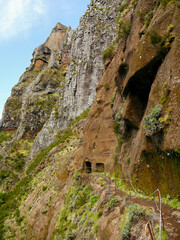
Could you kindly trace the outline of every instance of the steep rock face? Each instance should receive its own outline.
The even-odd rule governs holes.
[[[115,20],[117,16],[117,10],[119,6],[119,1],[100,1],[92,1],[87,10],[81,19],[78,27],[74,36],[73,42],[71,50],[71,62],[68,70],[66,79],[64,99],[61,103],[64,108],[59,110],[62,115],[62,111],[66,119],[70,120],[77,116],[91,105],[96,95],[95,89],[102,75],[103,66],[102,59],[102,52],[112,41],[116,36],[116,31]]]
[[[92,93],[90,88],[83,87],[87,80],[72,71],[77,67],[82,74],[83,70],[78,64],[79,56],[89,56],[88,51],[92,52],[89,44],[79,37],[79,32],[75,32],[58,24],[52,33],[52,40],[56,35],[56,31],[66,31],[63,44],[59,35],[60,46],[55,42],[55,50],[50,49],[51,43],[51,35],[46,43],[35,50],[32,60],[32,64],[12,91],[12,97],[7,101],[3,118],[3,127],[7,132],[0,132],[0,239],[79,239],[103,240],[112,239],[150,239],[150,235],[147,231],[147,221],[152,221],[152,227],[155,237],[159,238],[159,212],[153,201],[135,197],[140,190],[147,194],[158,188],[165,197],[168,193],[166,204],[173,196],[173,208],[179,205],[178,199],[180,179],[179,166],[180,161],[179,148],[179,88],[180,68],[179,49],[180,35],[179,22],[180,10],[173,1],[165,7],[150,0],[124,1],[120,8],[117,21],[118,38],[115,44],[117,46],[107,54],[102,78],[93,90],[95,99],[89,111],[84,112],[63,129],[63,126],[76,116],[75,111],[81,111],[84,91],[87,95],[87,106]],[[179,211],[161,204],[167,238],[173,240],[178,240],[180,235],[179,218]],[[91,1],[92,14],[89,9],[82,19],[78,31],[85,35],[81,28],[82,20],[87,17],[90,22],[95,10],[100,14],[103,10],[94,5],[98,3],[106,8],[109,14],[108,4],[112,1]],[[84,69],[87,78],[96,72],[99,66],[93,64],[92,73],[85,64]],[[130,185],[122,184],[128,179],[136,189],[131,197]],[[77,43],[81,40],[83,47],[88,46],[85,54]],[[91,43],[97,52],[101,45]],[[39,129],[43,126],[36,139],[32,139]],[[91,78],[92,82],[88,81],[89,86],[93,86],[95,78]],[[102,56],[94,56],[98,64]],[[116,32],[110,32],[110,39],[114,37]],[[29,153],[32,160],[28,165]],[[8,131],[18,128],[17,132]],[[96,28],[100,25],[95,20]],[[69,116],[67,108],[69,102]],[[166,233],[162,231],[164,239]],[[87,64],[92,62],[88,59]]]
[[[136,187],[141,189],[147,193],[150,193],[159,188],[164,195],[171,193],[173,197],[179,195],[179,186],[180,182],[179,165],[180,156],[179,151],[180,146],[179,137],[179,100],[179,66],[178,50],[179,40],[179,8],[174,4],[170,4],[164,8],[160,5],[156,6],[150,1],[138,1],[134,11],[129,11],[127,7],[122,13],[122,18],[125,23],[129,18],[128,14],[131,14],[131,30],[127,40],[123,39],[120,41],[117,53],[105,72],[100,84],[97,88],[97,97],[91,109],[84,132],[84,143],[81,149],[78,150],[75,159],[75,167],[86,170],[90,164],[94,170],[98,170],[98,163],[103,163],[105,170],[113,172],[113,167],[121,177],[131,179]],[[138,12],[145,16],[151,12],[152,16],[148,25],[138,16]],[[115,132],[118,142],[109,140],[107,145],[109,131],[112,135],[113,130]],[[114,127],[112,120],[107,131],[107,119],[115,119],[114,120]],[[113,80],[115,80],[116,86],[116,91],[112,94]],[[111,153],[109,166],[109,156],[103,159],[103,155],[107,152]],[[145,118],[152,110],[157,111],[156,116],[151,115]],[[108,89],[106,96],[104,94],[108,82]],[[154,120],[156,126],[154,131],[153,126]],[[109,101],[109,93],[113,95]],[[112,152],[114,147],[114,157]],[[105,142],[100,140],[104,138]]]
[[[12,90],[11,97],[7,101],[4,109],[2,121],[2,125],[3,129],[9,129],[13,130],[18,129],[17,135],[19,139],[23,137],[33,137],[41,129],[43,125],[48,119],[50,115],[51,111],[57,100],[59,95],[58,93],[64,85],[65,71],[65,65],[68,65],[68,61],[64,61],[62,66],[58,58],[59,58],[58,51],[62,48],[66,35],[67,28],[59,23],[58,23],[53,30],[46,42],[39,47],[34,51],[31,66],[27,70],[20,78],[18,83]]]
[[[57,106],[59,118],[56,118],[55,110],[52,113],[49,120],[37,137],[32,149],[31,158],[41,149],[45,147],[52,142],[58,129],[64,128],[67,124],[91,105],[96,95],[95,89],[102,75],[103,68],[102,55],[103,50],[116,38],[116,26],[115,19],[116,19],[120,2],[118,1],[103,1],[95,0],[97,1],[92,1],[87,10],[81,19],[77,30],[72,34],[70,60],[70,64],[67,72],[65,85],[58,102]],[[66,37],[70,37],[68,33]]]
[[[133,43],[129,42],[132,36],[130,32],[130,34],[125,55],[126,61],[129,66],[129,71],[124,82],[124,94],[129,96],[128,100],[131,105],[130,109],[134,109],[134,118],[138,113],[133,97],[138,98],[142,110],[139,125],[139,131],[135,134],[132,142],[128,141],[124,144],[124,148],[131,142],[131,152],[130,157],[131,161],[129,174],[127,174],[127,168],[125,165],[125,157],[122,164],[122,171],[125,176],[132,176],[135,185],[148,193],[159,187],[163,194],[170,192],[176,197],[179,193],[179,164],[180,156],[178,151],[180,144],[178,137],[180,130],[177,123],[179,120],[179,108],[176,106],[179,105],[178,94],[178,90],[179,68],[175,68],[179,65],[178,50],[179,34],[180,34],[178,25],[179,19],[179,9],[173,4],[169,4],[165,9],[160,5],[154,13],[153,17],[147,32],[138,43],[137,47],[137,51],[132,54],[132,57],[127,58]],[[152,114],[148,123],[142,117],[149,114],[153,109],[157,109],[157,105],[161,105],[161,110],[159,113],[158,122],[162,124],[161,127],[157,127],[155,132],[152,129],[152,121],[154,121]],[[124,108],[125,121],[132,132],[136,130],[130,116]],[[155,32],[162,39],[154,44],[153,38]],[[120,154],[126,156],[122,146]],[[136,21],[132,22],[132,29]],[[170,38],[174,39],[172,44]],[[176,134],[174,131],[176,128]]]
[[[112,107],[118,90],[117,89],[114,79],[116,79],[118,75],[118,67],[120,63],[120,58],[122,55],[121,50],[112,61],[108,68],[104,73],[103,76],[96,89],[97,91],[97,95],[95,100],[90,110],[85,127],[84,132],[84,138],[83,145],[77,152],[75,159],[75,163],[74,168],[80,169],[83,167],[85,170],[88,166],[88,163],[91,163],[91,171],[113,171],[114,165],[114,149],[117,144],[117,139],[113,131],[113,127],[114,123],[113,118],[113,111]]]
[[[43,66],[47,65],[47,64],[51,55],[51,53],[55,52],[57,53],[60,49],[61,51],[64,42],[66,38],[67,27],[61,24],[62,23],[57,23],[55,27],[53,29],[50,35],[47,39],[44,44],[43,44],[34,50],[33,55],[32,63],[30,69],[38,70],[42,70],[43,68]],[[56,67],[58,66],[56,62],[54,67]],[[56,58],[54,62],[58,61],[57,60]],[[53,57],[53,56],[51,57],[52,59]],[[52,60],[50,61],[52,62]],[[52,63],[50,64],[52,65]]]

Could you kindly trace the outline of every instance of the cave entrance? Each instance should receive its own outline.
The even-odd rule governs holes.
[[[90,161],[86,161],[84,164],[85,170],[87,173],[91,173],[92,171],[92,165]]]
[[[104,163],[96,163],[96,171],[99,172],[104,172]]]
[[[161,53],[159,55],[155,57],[144,67],[136,72],[129,80],[123,92],[123,95],[127,98],[125,107],[123,115],[123,118],[128,126],[131,128],[138,128],[143,117],[147,106],[150,91],[158,70],[163,61],[164,57]]]

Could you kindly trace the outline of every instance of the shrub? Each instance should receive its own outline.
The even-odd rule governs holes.
[[[173,107],[169,107],[166,111],[163,117],[162,115],[159,119],[159,122],[164,126],[162,127],[167,126],[170,124],[171,120],[171,116],[170,115],[173,110]]]
[[[128,217],[127,217],[125,222],[123,224],[121,232],[121,236],[122,240],[125,240],[130,239],[132,225],[136,220],[136,223],[139,219],[139,217],[141,214],[142,216],[143,210],[140,206],[139,208],[136,204],[134,205],[130,205],[128,208]]]
[[[112,44],[107,47],[103,52],[103,57],[102,55],[103,62],[104,64],[107,59],[113,60],[111,59],[114,57],[116,48],[117,46],[116,41],[113,41]]]
[[[152,132],[153,134],[157,132],[157,130],[162,128],[163,127],[159,120],[161,113],[162,106],[161,105],[157,105],[151,110],[150,114],[144,117],[144,128]]]
[[[109,84],[105,83],[104,86],[104,87],[107,92],[110,88]]]
[[[29,183],[32,178],[28,176],[26,176],[26,177],[22,179],[20,183],[16,186],[12,192],[8,192],[6,195],[5,203],[1,206],[0,207],[0,239],[4,239],[3,235],[4,235],[5,230],[4,226],[4,222],[8,215],[13,213],[14,210],[18,208],[19,202],[24,195],[30,190],[29,185]],[[18,212],[16,212],[16,215],[18,215]]]
[[[129,155],[126,160],[128,164],[130,164],[131,158]]]
[[[144,15],[142,11],[142,9],[138,9],[136,12],[136,14],[140,19],[142,22],[144,19]]]
[[[154,10],[153,10],[149,12],[145,15],[144,20],[144,24],[146,28],[146,32],[147,30],[147,29],[150,24],[154,14]]]
[[[43,191],[46,191],[48,187],[48,185],[44,185],[42,188]]]
[[[83,185],[77,181],[73,181],[73,183],[70,188],[66,196],[65,200],[65,204],[61,210],[56,222],[56,229],[54,233],[55,239],[69,239],[74,239],[77,238],[78,240],[80,235],[84,236],[84,230],[88,233],[85,235],[90,237],[87,239],[95,239],[98,230],[100,217],[102,216],[102,209],[97,208],[97,203],[99,199],[99,194],[94,195],[92,191],[91,185]],[[76,174],[73,179],[76,179],[78,175]]]
[[[159,35],[156,31],[157,30],[152,30],[150,34],[150,38],[151,42],[157,49],[159,53],[163,57],[167,54],[171,47],[171,43],[174,41],[175,37],[175,36],[172,32],[174,28],[175,27],[171,24],[170,24],[167,29],[166,33],[162,36]]]
[[[113,127],[114,133],[116,134],[120,133],[119,132],[120,125],[118,121],[115,121]]]
[[[0,192],[0,206],[5,203],[5,194],[2,192]]]
[[[130,32],[131,27],[131,23],[124,23],[122,19],[119,17],[119,19],[118,17],[116,21],[117,25],[117,34],[119,39],[126,38],[127,38]]]
[[[41,211],[42,214],[46,214],[48,210],[46,209]]]
[[[157,30],[152,30],[150,34],[150,37],[151,43],[155,46],[162,41],[162,37],[155,31]]]
[[[17,171],[23,170],[22,169],[25,164],[25,156],[23,154],[19,153],[18,153],[15,158],[14,161],[14,169]]]
[[[114,207],[116,207],[120,201],[120,199],[116,197],[112,198],[109,202],[109,210],[112,211],[110,210],[114,209]]]
[[[78,208],[82,206],[86,203],[88,202],[90,195],[92,191],[92,189],[91,185],[87,185],[77,196],[75,203],[75,207]]]
[[[128,6],[127,2],[125,2],[125,3],[121,5],[118,9],[118,10],[120,13],[124,11]]]
[[[12,139],[11,138],[11,134],[5,133],[7,132],[2,131],[1,133],[0,131],[0,145],[5,141]]]
[[[11,171],[7,170],[0,169],[0,184],[1,184],[3,180],[7,178],[11,175]]]
[[[117,88],[116,86],[113,93],[113,94],[111,98],[111,100],[110,104],[111,108],[113,108],[115,99],[116,98]]]
[[[169,4],[174,3],[176,3],[176,0],[158,0],[155,2],[160,3],[161,3],[163,7],[165,7]]]
[[[165,82],[162,87],[161,98],[160,99],[160,103],[163,104],[165,103],[170,92],[167,86],[167,82]]]
[[[155,9],[145,14],[146,13],[143,13],[141,9],[136,11],[137,17],[138,15],[140,19],[143,23],[145,27],[145,28],[142,33],[141,31],[139,34],[140,38],[141,37],[146,33],[153,17],[154,13],[156,9],[155,7]]]
[[[89,200],[89,202],[93,204],[98,200],[99,200],[99,195],[97,194],[92,196],[91,196]]]

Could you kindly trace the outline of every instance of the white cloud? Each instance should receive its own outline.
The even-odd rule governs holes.
[[[45,14],[46,12],[46,7],[45,2],[44,4],[42,0],[36,0],[34,3],[33,7],[34,11],[38,13],[39,14]]]
[[[21,32],[28,31],[26,30],[30,29],[40,16],[44,15],[47,13],[46,0],[8,0],[4,1],[0,0],[0,38],[3,39],[7,39],[12,37],[15,36]]]
[[[71,13],[73,10],[72,2],[70,0],[69,2],[66,0],[59,0],[59,3],[62,9],[67,13]]]

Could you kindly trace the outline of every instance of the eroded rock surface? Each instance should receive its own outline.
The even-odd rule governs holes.
[[[32,149],[31,159],[38,150],[43,148],[53,141],[53,137],[57,130],[63,128],[72,120],[86,109],[91,106],[96,95],[96,91],[95,90],[98,83],[102,76],[103,69],[102,54],[103,50],[116,38],[116,27],[115,18],[116,20],[119,5],[119,1],[100,1],[92,1],[87,10],[81,19],[78,27],[71,37],[70,64],[68,69],[64,88],[61,93],[57,104],[58,118],[55,117],[55,112],[53,111],[48,121],[42,130],[38,135]],[[67,32],[67,38],[71,35]]]
[[[128,20],[131,13],[131,29],[127,40],[123,39],[120,41],[117,53],[107,68],[97,88],[97,97],[93,104],[85,127],[84,136],[84,143],[81,149],[77,151],[75,167],[86,169],[86,162],[90,162],[94,169],[95,169],[98,162],[104,164],[104,169],[116,171],[124,178],[132,179],[137,188],[143,189],[146,193],[150,193],[159,188],[165,196],[169,191],[176,197],[179,193],[179,162],[180,158],[179,151],[180,144],[179,139],[179,107],[179,100],[178,96],[179,92],[178,82],[179,76],[179,62],[179,51],[177,47],[179,44],[179,29],[178,25],[179,19],[179,9],[173,3],[163,8],[160,4],[158,7],[150,1],[138,1],[137,5],[134,7],[134,11],[125,9],[122,13],[124,21]],[[144,32],[144,22],[136,13],[139,11],[146,15],[152,11],[151,21]],[[154,109],[158,109],[160,105],[159,117],[150,117],[150,121],[148,126],[149,130],[146,130],[144,118]],[[113,134],[107,145],[109,133],[116,133],[118,143],[113,140]],[[159,125],[154,132],[152,122],[156,120]],[[159,40],[154,44],[152,39],[154,33]],[[103,158],[106,153],[109,153],[107,157]],[[108,118],[111,123],[107,124]],[[168,178],[164,176],[172,176]]]
[[[145,239],[150,237],[147,227],[147,222],[151,222],[154,235],[158,239],[160,226],[159,199],[156,204],[152,200],[147,200],[147,196],[159,188],[163,202],[172,206],[162,205],[162,213],[166,230],[162,232],[164,239],[179,240],[180,232],[179,222],[180,148],[179,132],[180,74],[180,9],[177,1],[156,1],[148,0],[130,1],[92,0],[77,29],[73,30],[58,23],[45,43],[34,51],[31,65],[20,78],[5,106],[0,128],[0,239],[51,239],[96,239],[100,240],[115,239]],[[157,196],[157,190],[153,196]]]

